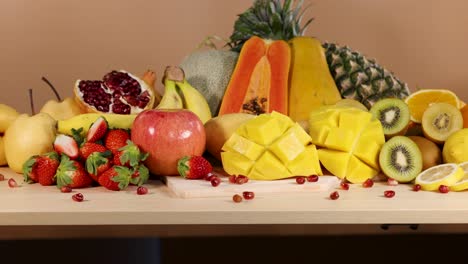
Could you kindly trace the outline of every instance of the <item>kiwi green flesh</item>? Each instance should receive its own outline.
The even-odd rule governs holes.
[[[379,157],[379,161],[381,168],[385,175],[398,181],[404,183],[414,180],[422,170],[423,161],[422,156],[417,144],[407,137],[401,136],[397,136],[392,138],[383,145]]]
[[[378,119],[381,123],[386,136],[390,136],[395,135],[406,132],[410,121],[410,113],[409,108],[405,102],[399,99],[389,98],[381,100],[374,104],[370,110],[374,117]]]
[[[422,125],[424,134],[437,142],[443,142],[453,133],[463,128],[463,117],[459,109],[452,105],[445,103],[436,103],[432,105],[424,112],[422,120]]]

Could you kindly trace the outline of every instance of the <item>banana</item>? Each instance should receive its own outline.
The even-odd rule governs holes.
[[[212,118],[212,114],[209,106],[207,101],[201,93],[193,87],[185,80],[182,82],[176,82],[176,84],[180,89],[180,90],[183,95],[184,104],[184,108],[193,112],[198,116],[203,123],[205,123]]]
[[[181,97],[177,91],[177,89],[175,81],[166,78],[164,81],[165,91],[163,96],[160,102],[156,108],[157,109],[182,109],[183,107],[183,101]]]
[[[72,135],[72,129],[78,129],[83,128],[82,133],[86,133],[88,130],[92,123],[96,121],[98,117],[102,116],[106,119],[110,128],[131,129],[133,122],[137,115],[135,114],[130,115],[110,114],[89,113],[85,114],[81,114],[65,120],[59,120],[57,123],[57,132],[63,134]]]

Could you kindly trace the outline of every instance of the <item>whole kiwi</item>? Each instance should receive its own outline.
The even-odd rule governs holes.
[[[442,153],[439,147],[433,142],[423,137],[419,136],[409,136],[409,138],[415,142],[418,146],[422,154],[423,158],[423,171],[431,167],[438,165],[442,163]]]

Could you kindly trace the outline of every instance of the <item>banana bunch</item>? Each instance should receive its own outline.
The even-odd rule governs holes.
[[[204,124],[213,117],[207,101],[200,92],[189,84],[185,78],[185,75],[183,71],[180,67],[172,66],[168,66],[165,71],[165,73],[162,81],[165,87],[165,92],[159,104],[155,109],[186,109],[195,113]]]

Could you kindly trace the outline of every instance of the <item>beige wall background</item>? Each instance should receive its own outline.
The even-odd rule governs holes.
[[[0,102],[10,104],[22,112],[29,111],[27,89],[34,88],[36,108],[54,96],[41,80],[41,76],[47,76],[64,96],[71,96],[75,79],[98,79],[111,69],[123,69],[140,74],[147,68],[155,69],[160,76],[165,66],[177,64],[199,44],[206,36],[215,34],[224,37],[230,36],[236,15],[250,6],[252,0],[173,0],[169,1],[155,0],[81,0],[0,0]],[[316,18],[307,33],[323,40],[346,44],[376,59],[409,84],[412,90],[419,88],[446,88],[456,92],[468,102],[468,26],[468,0],[305,0],[312,5],[309,15]]]

